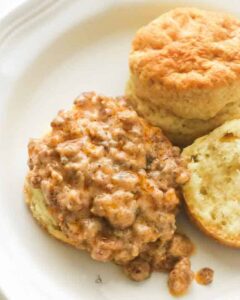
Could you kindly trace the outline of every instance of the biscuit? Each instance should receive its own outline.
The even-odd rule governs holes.
[[[43,228],[47,230],[48,233],[57,239],[63,242],[74,246],[74,242],[69,239],[64,233],[59,226],[57,222],[57,219],[51,213],[51,212],[46,205],[43,194],[42,193],[40,189],[34,189],[30,184],[28,180],[26,180],[25,183],[24,188],[25,200],[33,216]]]
[[[215,239],[226,245],[240,248],[240,196],[239,192],[240,172],[240,120],[233,120],[227,122],[209,134],[196,140],[192,145],[183,150],[182,157],[188,161],[188,168],[191,173],[191,178],[183,187],[183,192],[188,213],[193,221],[206,233]]]
[[[167,136],[171,138],[174,143],[185,145],[191,143],[195,138],[207,133],[227,120],[240,117],[240,21],[236,18],[225,13],[206,11],[194,8],[177,8],[166,13],[139,30],[134,38],[129,58],[130,78],[126,90],[126,94],[130,102],[137,111],[150,122],[162,128]],[[238,108],[229,112],[229,106]]]

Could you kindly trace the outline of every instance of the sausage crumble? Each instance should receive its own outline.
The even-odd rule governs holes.
[[[214,275],[214,271],[210,268],[206,267],[201,269],[197,272],[196,277],[196,281],[200,284],[204,285],[208,285],[212,283]]]
[[[172,294],[176,296],[179,296],[185,294],[192,281],[194,276],[192,271],[191,270],[191,264],[189,258],[185,257],[180,260],[174,267],[172,271],[171,271],[169,275],[168,282],[169,289]]]

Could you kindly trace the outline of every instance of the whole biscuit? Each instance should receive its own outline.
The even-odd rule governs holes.
[[[194,8],[177,8],[166,13],[139,30],[134,38],[129,59],[130,77],[126,92],[129,100],[139,113],[155,125],[160,126],[171,139],[178,144],[187,144],[192,142],[195,138],[207,133],[227,120],[240,116],[240,21],[236,18],[225,13],[206,11]],[[238,107],[229,113],[229,106]]]

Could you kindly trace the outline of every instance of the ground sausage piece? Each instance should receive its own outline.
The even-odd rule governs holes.
[[[134,223],[136,215],[137,205],[136,200],[132,199],[134,198],[133,193],[121,191],[117,191],[112,194],[103,194],[95,197],[91,211],[94,214],[102,217],[106,217],[109,221],[114,227],[123,229],[129,227]]]
[[[151,270],[150,266],[148,262],[141,259],[136,259],[132,261],[128,264],[129,265],[124,266],[124,271],[128,277],[135,281],[142,281],[146,279],[150,276]]]
[[[172,294],[178,296],[183,295],[187,290],[193,279],[193,273],[191,270],[191,266],[189,258],[183,258],[175,265],[173,270],[169,273],[168,284],[169,289],[171,293]]]
[[[177,259],[173,257],[168,256],[167,251],[168,243],[162,243],[159,239],[157,242],[147,245],[146,251],[141,254],[142,257],[146,260],[150,262],[151,264],[152,269],[156,271],[171,271],[176,263]]]
[[[159,241],[152,244],[148,246],[146,253],[142,256],[151,261],[151,265],[154,270],[159,271],[171,271],[179,260],[184,257],[189,257],[193,253],[194,247],[192,243],[188,237],[183,234],[175,233],[170,241],[169,241],[164,244]]]
[[[204,285],[208,285],[212,283],[214,274],[214,271],[211,269],[206,267],[201,269],[197,272],[196,277],[196,281],[200,284]]]
[[[170,256],[166,254],[162,256],[157,256],[155,255],[153,259],[153,263],[152,263],[154,270],[158,271],[162,271],[167,272],[171,271],[174,267],[178,260],[174,257]]]
[[[194,250],[194,246],[193,244],[187,236],[176,232],[172,240],[171,241],[170,246],[168,250],[168,255],[178,258],[190,256],[193,252]]]

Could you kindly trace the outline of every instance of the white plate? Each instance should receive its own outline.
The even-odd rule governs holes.
[[[172,299],[166,288],[166,275],[157,272],[147,281],[135,284],[124,277],[119,268],[110,263],[104,264],[92,261],[84,252],[78,251],[51,238],[41,230],[33,220],[23,202],[22,191],[27,159],[27,145],[29,137],[38,137],[45,131],[50,121],[59,109],[70,107],[73,99],[82,91],[94,90],[109,95],[123,95],[125,82],[128,76],[128,54],[131,40],[137,28],[177,4],[171,1],[134,1],[66,0],[61,1],[39,0],[28,2],[5,19],[0,26],[0,173],[0,234],[1,238],[0,255],[0,286],[8,299],[54,299],[143,300],[150,298],[154,300]],[[240,252],[219,245],[199,232],[182,217],[182,225],[196,244],[197,250],[192,260],[194,270],[206,266],[212,267],[216,273],[214,282],[211,286],[203,287],[194,283],[188,294],[183,299],[240,300],[239,286],[240,276]],[[240,15],[239,1],[205,1],[198,4],[206,8],[207,4],[220,9],[224,8]],[[198,5],[195,1],[178,2],[178,5]],[[99,274],[103,283],[94,282]]]

